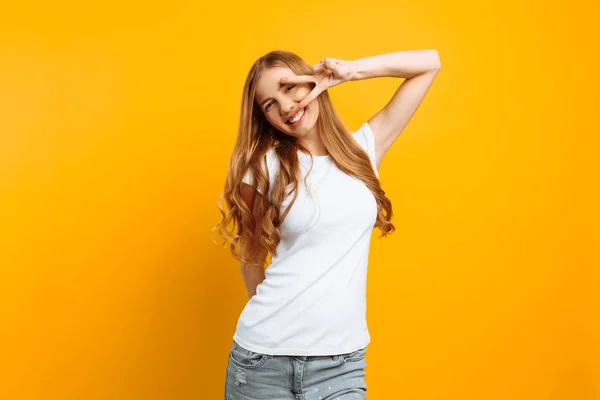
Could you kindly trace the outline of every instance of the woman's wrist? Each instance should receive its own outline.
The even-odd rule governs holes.
[[[364,63],[362,66],[359,58],[358,60],[349,61],[348,64],[351,72],[348,81],[354,81],[364,79]]]
[[[363,78],[364,74],[364,69],[363,71],[364,66],[360,64],[360,59],[356,60],[348,61],[348,66],[350,70],[350,76],[347,82],[352,81],[358,81],[366,78]]]

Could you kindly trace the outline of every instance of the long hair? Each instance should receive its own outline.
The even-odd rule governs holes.
[[[229,242],[232,256],[246,266],[255,262],[255,255],[269,253],[276,255],[280,237],[277,229],[285,218],[297,198],[300,173],[298,158],[298,150],[309,153],[295,138],[279,131],[269,123],[255,100],[256,84],[264,70],[275,67],[287,67],[297,75],[314,75],[314,70],[295,53],[279,50],[270,52],[257,60],[249,71],[243,90],[238,135],[231,157],[224,189],[218,201],[218,206],[223,218],[214,228],[224,240]],[[345,173],[362,181],[370,190],[376,199],[378,211],[375,226],[382,231],[381,237],[396,230],[390,221],[393,215],[391,201],[386,197],[374,172],[368,155],[350,136],[336,112],[327,91],[323,91],[317,98],[320,112],[316,123],[323,143],[338,168]],[[268,171],[266,167],[266,153],[272,149],[279,162],[279,171],[268,200],[269,186]],[[242,197],[241,192],[247,189],[241,180],[249,171],[253,177],[255,185],[264,195],[251,188],[254,198],[251,209]],[[285,210],[281,212],[282,204],[290,195],[294,196]],[[228,209],[227,214],[221,204],[224,200]],[[232,229],[227,228],[233,222]]]

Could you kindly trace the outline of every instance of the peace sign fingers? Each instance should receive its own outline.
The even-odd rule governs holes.
[[[280,83],[287,84],[314,83],[314,86],[310,93],[299,103],[299,108],[304,108],[312,101],[317,98],[320,94],[330,86],[330,79],[335,73],[329,69],[326,68],[317,72],[313,75],[300,75],[280,78]],[[326,67],[329,62],[327,62]]]
[[[312,101],[318,97],[326,88],[321,84],[317,83],[317,84],[313,89],[300,103],[298,108],[301,109],[305,107]]]
[[[305,83],[315,82],[315,77],[311,75],[297,75],[299,76],[288,77],[284,77],[280,79],[280,83],[288,83],[292,84]]]

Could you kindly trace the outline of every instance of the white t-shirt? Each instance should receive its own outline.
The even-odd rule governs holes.
[[[366,319],[366,280],[370,241],[377,215],[377,205],[374,196],[363,182],[344,173],[335,166],[330,155],[313,157],[313,167],[307,182],[312,198],[308,194],[306,186],[300,180],[298,197],[279,229],[281,240],[277,248],[278,256],[273,257],[265,272],[266,279],[257,286],[255,295],[251,297],[240,315],[233,339],[241,346],[251,351],[274,355],[298,355],[303,356],[343,354],[366,347],[370,340]],[[377,177],[373,132],[366,122],[352,136],[368,154]],[[273,149],[266,154],[271,189],[273,187],[278,169],[278,161]],[[310,168],[310,156],[298,151],[302,179]],[[282,205],[283,211],[294,196],[289,195]],[[252,175],[247,174],[243,181],[253,185]]]

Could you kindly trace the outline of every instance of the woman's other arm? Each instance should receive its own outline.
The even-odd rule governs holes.
[[[240,269],[249,298],[255,295],[257,286],[265,279],[265,273],[264,266],[268,252],[268,251],[260,249],[252,258],[252,262],[245,264],[240,264]],[[252,186],[243,183],[240,192],[242,199],[246,204],[250,210],[254,210],[255,201],[266,201],[260,193]],[[241,245],[244,245],[243,240]]]
[[[380,77],[396,77],[405,79],[385,107],[373,116],[368,122],[375,138],[376,163],[379,168],[381,160],[406,126],[414,114],[424,98],[441,67],[441,63],[437,50],[413,50],[379,55],[356,60],[350,62],[351,80],[359,80]]]
[[[257,259],[255,263],[249,265],[241,264],[240,269],[246,288],[249,298],[255,295],[257,287],[260,283],[264,281],[265,277],[264,263],[265,263],[267,252],[263,252],[265,253],[261,253],[261,257]]]

